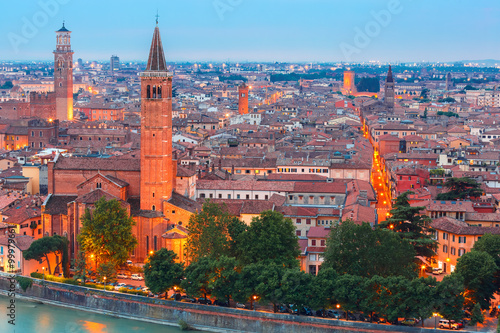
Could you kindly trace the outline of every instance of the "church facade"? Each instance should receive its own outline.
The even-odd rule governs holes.
[[[164,247],[176,251],[180,261],[184,261],[183,244],[187,236],[186,226],[191,215],[202,208],[195,200],[191,189],[195,188],[196,178],[195,171],[180,167],[172,154],[172,73],[168,72],[158,26],[156,26],[154,32],[146,69],[141,75],[141,151],[117,158],[58,157],[48,164],[49,195],[42,206],[42,224],[44,236],[58,234],[67,237],[70,242],[70,257],[75,258],[78,252],[77,236],[82,226],[81,218],[87,208],[92,210],[101,197],[118,200],[134,219],[136,223],[133,232],[138,241],[137,247],[130,255],[130,259],[135,262],[143,262],[150,253]]]

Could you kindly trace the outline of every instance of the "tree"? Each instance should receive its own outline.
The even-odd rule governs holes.
[[[367,279],[364,277],[357,275],[344,274],[344,275],[339,276],[335,282],[335,288],[333,293],[334,299],[338,301],[338,302],[344,310],[352,312],[353,311],[363,311],[364,300],[368,298],[370,290],[366,285]]]
[[[109,283],[116,281],[116,263],[115,263],[111,261],[107,261],[109,262],[100,263],[98,268],[97,269],[97,277],[98,281],[102,282]]]
[[[322,267],[319,271],[317,275],[313,277],[313,294],[311,307],[315,308],[324,309],[338,303],[337,299],[335,298],[336,282],[338,278],[338,274],[331,267],[325,268]]]
[[[255,289],[257,294],[260,295],[260,303],[273,303],[273,311],[277,313],[277,305],[283,302],[285,295],[282,286],[283,280],[286,270],[283,266],[272,262],[269,264],[260,264],[262,267],[261,273],[258,278],[258,283]]]
[[[289,218],[285,218],[281,213],[274,211],[263,211],[259,217],[255,217],[248,228],[246,232],[241,233],[238,238],[239,246],[238,245],[237,257],[240,262],[245,265],[253,263],[262,262],[269,263],[273,262],[288,268],[298,267],[299,263],[297,259],[300,255],[300,251],[298,243],[298,238],[295,233],[295,227]]]
[[[463,317],[463,307],[465,299],[463,295],[464,289],[463,279],[460,275],[453,273],[453,274],[445,276],[442,281],[437,284],[435,293],[434,294],[434,308],[444,319],[460,321]]]
[[[79,250],[77,256],[77,258],[75,266],[75,272],[76,270],[74,277],[76,279],[81,279],[82,283],[85,284],[87,276],[91,274],[91,271],[87,268],[86,257],[85,253],[83,251]]]
[[[325,252],[325,260],[321,268],[333,268],[339,275],[348,274],[369,277],[377,275],[384,276],[402,275],[410,278],[416,276],[416,267],[413,261],[415,254],[413,247],[394,233],[388,230],[380,228],[373,229],[369,224],[365,223],[358,225],[348,220],[331,230],[330,235],[327,241],[327,246]]]
[[[458,178],[454,177],[446,180],[444,185],[448,190],[448,192],[438,194],[437,199],[440,200],[459,200],[472,198],[476,198],[481,196],[483,192],[476,180],[466,177],[462,177]]]
[[[284,301],[288,304],[293,304],[295,309],[300,313],[301,309],[310,305],[312,296],[313,295],[312,288],[312,275],[305,272],[296,268],[291,268],[286,270],[283,276],[281,284],[284,297]]]
[[[221,256],[217,259],[212,261],[212,265],[209,280],[208,289],[212,291],[212,295],[219,299],[225,299],[230,305],[230,300],[235,292],[235,286],[239,277],[237,261],[234,257]]]
[[[390,211],[391,217],[380,225],[390,228],[394,231],[404,240],[408,241],[414,247],[417,256],[421,256],[429,259],[436,255],[436,251],[438,244],[437,240],[433,238],[434,230],[430,226],[431,220],[428,216],[420,214],[421,211],[425,209],[425,207],[412,207],[409,202],[408,197],[409,194],[413,194],[413,192],[407,191],[398,196],[391,212]]]
[[[78,241],[85,252],[94,254],[96,257],[96,262],[106,262],[110,261],[119,265],[125,263],[129,256],[137,244],[137,241],[132,233],[132,228],[135,223],[132,217],[129,216],[127,210],[121,206],[120,202],[115,199],[107,201],[103,196],[95,203],[95,210],[92,212],[87,208],[82,218],[82,227],[78,236]]]
[[[494,259],[496,266],[497,264],[498,269],[495,273],[494,278],[494,282],[498,292],[500,289],[500,235],[484,234],[479,240],[475,242],[472,251],[482,251],[487,253]]]
[[[257,287],[259,284],[259,278],[263,269],[265,265],[262,263],[257,263],[255,264],[250,264],[242,267],[241,271],[235,284],[235,291],[233,297],[236,301],[241,302],[246,302],[250,300],[252,308],[253,304],[254,297],[257,298]]]
[[[13,88],[13,84],[12,81],[7,81],[2,85],[1,84],[0,89],[11,89]]]
[[[494,283],[495,274],[498,269],[493,258],[486,252],[473,250],[475,251],[468,252],[458,259],[457,265],[454,273],[461,276],[463,278],[465,289],[465,293],[466,307],[472,308],[472,304],[479,303],[482,309],[488,309],[496,287]]]
[[[52,270],[50,265],[49,254],[53,253],[56,255],[61,255],[61,262],[58,264],[61,264],[63,268],[63,272],[64,276],[69,277],[68,243],[67,239],[63,237],[58,235],[44,237],[34,241],[27,250],[23,252],[24,259],[29,260],[40,260],[44,259],[47,263],[47,270],[49,274],[53,274],[57,266]]]
[[[476,325],[476,332],[477,330],[477,323],[483,323],[485,318],[482,312],[481,307],[479,303],[476,303],[473,307],[471,312],[471,316],[470,325]]]
[[[151,290],[151,292],[156,294],[164,292],[170,289],[175,285],[180,285],[183,275],[183,264],[174,262],[177,257],[176,252],[163,248],[149,256],[147,261],[144,266],[145,285]]]
[[[186,245],[188,255],[191,261],[197,261],[199,258],[207,256],[217,258],[222,255],[231,256],[234,249],[232,248],[233,240],[238,236],[232,233],[241,232],[245,228],[243,223],[237,218],[230,215],[226,206],[213,203],[208,200],[203,204],[201,212],[191,216],[189,220],[189,234]]]
[[[186,290],[187,294],[195,297],[199,297],[201,295],[206,298],[207,294],[211,294],[212,290],[210,284],[210,278],[214,264],[213,262],[215,259],[208,257],[201,257],[198,261],[192,262],[185,270],[185,279],[181,281],[181,287]]]

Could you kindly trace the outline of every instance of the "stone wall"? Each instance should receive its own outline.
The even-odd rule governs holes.
[[[174,325],[181,319],[195,328],[220,332],[254,332],[301,333],[388,332],[420,332],[437,333],[442,331],[430,329],[340,321],[311,317],[259,312],[238,309],[170,301],[92,289],[89,288],[33,279],[33,285],[24,292],[20,290],[16,293],[41,302],[45,300],[76,306],[103,313],[110,313],[135,319],[139,319]],[[10,283],[3,273],[0,277],[0,290],[8,290]]]

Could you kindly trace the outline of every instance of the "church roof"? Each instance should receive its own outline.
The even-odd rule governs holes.
[[[69,32],[69,30],[65,28],[65,25],[64,22],[62,28],[57,31],[58,32]]]
[[[162,44],[159,29],[156,25],[154,32],[148,61],[146,71],[167,71],[167,67],[166,63]]]

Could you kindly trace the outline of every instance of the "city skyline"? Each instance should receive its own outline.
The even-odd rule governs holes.
[[[495,39],[495,32],[500,30],[500,4],[487,0],[478,4],[443,1],[437,3],[396,0],[384,1],[357,1],[355,5],[342,1],[291,1],[277,0],[272,2],[235,0],[195,1],[189,4],[152,1],[149,7],[130,1],[123,3],[111,2],[106,4],[90,1],[83,6],[75,1],[63,0],[40,0],[27,11],[20,3],[7,3],[4,11],[12,13],[0,23],[3,33],[0,42],[1,60],[49,60],[54,43],[53,32],[61,27],[64,19],[68,29],[72,30],[75,59],[94,60],[107,60],[115,53],[124,61],[136,61],[146,58],[145,52],[157,9],[159,13],[159,26],[163,36],[167,61],[172,62],[193,61],[270,62],[274,61],[293,62],[363,62],[370,61],[393,62],[445,62],[471,60],[498,59],[500,54],[500,44],[490,42]]]

